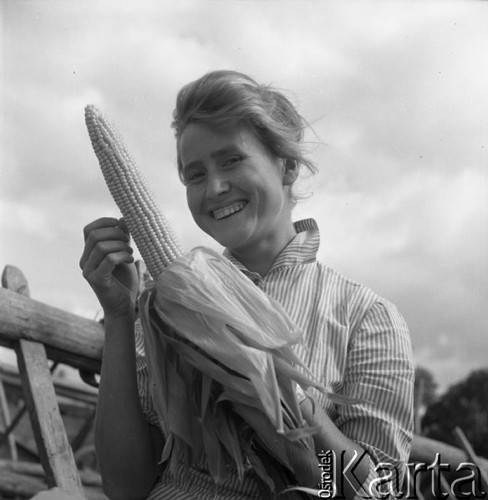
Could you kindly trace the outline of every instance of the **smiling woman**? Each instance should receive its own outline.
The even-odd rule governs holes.
[[[210,456],[191,457],[177,453],[168,467],[168,453],[176,453],[161,417],[161,396],[155,405],[156,380],[148,362],[155,353],[144,350],[144,333],[136,316],[137,277],[125,225],[113,219],[101,218],[85,227],[86,244],[80,264],[104,310],[106,334],[97,414],[96,441],[105,490],[110,498],[190,499],[268,499],[299,477],[307,479],[309,489],[321,484],[319,461],[324,451],[337,458],[335,485],[347,499],[359,493],[374,494],[373,488],[382,484],[380,473],[395,468],[401,483],[409,453],[412,434],[413,370],[409,332],[403,319],[394,306],[368,288],[343,276],[316,260],[320,237],[317,226],[312,219],[292,221],[295,199],[292,189],[302,166],[314,170],[313,164],[301,153],[304,121],[289,100],[282,93],[237,72],[215,71],[185,86],[178,95],[173,125],[176,132],[179,173],[186,187],[188,207],[197,225],[225,247],[225,261],[254,291],[256,286],[283,309],[302,334],[301,342],[294,346],[295,354],[326,391],[300,392],[299,413],[314,433],[311,461],[290,453],[285,463],[277,463],[267,451],[266,443],[253,439],[242,458],[246,470],[231,468],[218,485],[209,471]],[[232,424],[242,430],[240,417],[246,409],[229,406]],[[352,406],[332,403],[342,397],[358,402]],[[268,429],[271,422],[264,418],[261,425]],[[334,392],[336,399],[325,395]],[[277,436],[269,436],[272,444]]]
[[[292,190],[302,164],[313,173],[316,169],[312,161],[304,156],[302,142],[306,123],[287,97],[269,86],[261,85],[248,76],[237,72],[226,71],[206,74],[196,83],[190,83],[179,92],[173,124],[177,141],[177,159],[180,176],[187,187],[187,202],[193,217],[199,227],[225,247],[229,248],[248,268],[265,275],[277,255],[295,235],[291,214],[296,198]]]
[[[278,254],[295,235],[291,217],[290,189],[298,174],[295,163],[274,157],[247,127],[241,126],[218,128],[192,122],[186,127],[179,140],[179,155],[182,165],[182,174],[187,187],[187,202],[193,217],[198,226],[223,246],[229,248],[237,258],[250,269],[264,276]],[[255,260],[256,252],[260,256]]]

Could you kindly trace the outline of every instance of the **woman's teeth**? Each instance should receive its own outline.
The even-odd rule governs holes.
[[[213,211],[212,213],[215,219],[218,220],[222,219],[242,210],[246,204],[246,202],[237,202],[219,209]]]

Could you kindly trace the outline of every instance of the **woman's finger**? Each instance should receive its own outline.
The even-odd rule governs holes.
[[[98,283],[103,284],[112,284],[114,279],[118,279],[114,276],[114,271],[119,265],[126,264],[130,264],[134,262],[134,257],[126,252],[121,251],[121,252],[112,253],[108,255],[102,260],[94,271],[93,277],[97,277]],[[123,283],[124,286],[130,287],[130,283]]]
[[[120,220],[112,217],[103,217],[93,221],[85,226],[83,230],[84,236],[84,240],[86,241],[92,231],[98,229],[106,227],[116,227],[119,221]]]
[[[108,271],[105,265],[100,272],[100,264],[108,257],[110,263],[110,256],[113,255],[125,254],[129,257],[123,261],[131,262],[133,250],[127,242],[116,240],[112,240],[108,241],[100,241],[85,255],[80,262],[80,265],[83,271],[83,275],[88,279],[93,275],[96,277],[102,273],[111,274],[115,266],[114,266]],[[100,278],[105,279],[107,277],[100,276]]]
[[[83,269],[94,250],[104,242],[111,241],[118,241],[122,242],[130,248],[128,244],[130,240],[130,238],[128,234],[116,226],[103,226],[95,229],[91,229],[86,238],[82,255],[80,259],[80,267]]]
[[[128,227],[124,218],[120,218],[118,221],[117,227],[122,230],[122,231],[128,235],[129,235],[129,231]]]

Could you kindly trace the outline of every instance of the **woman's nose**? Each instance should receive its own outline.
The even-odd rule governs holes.
[[[213,175],[208,175],[207,180],[206,192],[207,198],[213,198],[225,193],[229,191],[230,187],[230,182],[223,175],[217,174],[211,174]]]

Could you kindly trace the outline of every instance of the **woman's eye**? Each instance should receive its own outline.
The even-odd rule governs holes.
[[[241,156],[234,156],[224,161],[223,166],[226,167],[231,166],[243,160],[243,157]]]
[[[197,182],[203,178],[204,177],[204,173],[200,171],[190,171],[185,174],[184,178],[185,184],[193,184]]]

